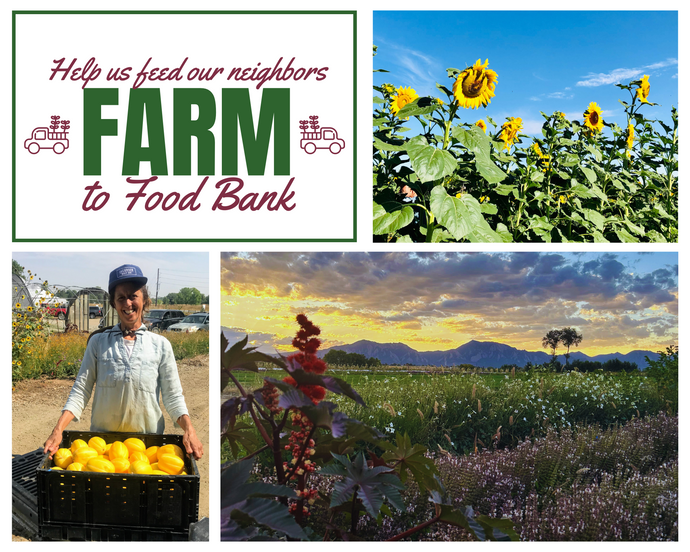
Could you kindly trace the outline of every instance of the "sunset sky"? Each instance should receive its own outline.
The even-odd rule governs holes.
[[[454,349],[470,340],[493,341],[531,351],[542,350],[541,339],[549,329],[575,326],[585,338],[578,350],[590,355],[641,349],[656,351],[677,343],[678,261],[677,253],[394,253],[223,253],[221,260],[221,321],[231,340],[249,334],[251,342],[265,352],[288,351],[297,326],[294,316],[303,312],[322,328],[323,348],[364,339],[382,343],[402,342],[419,351]]]

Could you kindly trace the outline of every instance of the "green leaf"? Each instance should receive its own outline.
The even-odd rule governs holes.
[[[509,243],[513,241],[512,235],[509,231],[505,224],[501,223],[497,224],[496,232],[502,239],[504,243]]]
[[[430,200],[431,211],[439,222],[444,225],[453,236],[457,240],[463,239],[475,229],[484,219],[481,213],[481,209],[478,202],[468,194],[465,194],[460,198],[449,196],[444,187],[439,185],[432,190]]]
[[[235,370],[244,370],[258,372],[258,367],[257,362],[267,362],[283,368],[285,367],[285,363],[281,360],[260,352],[256,351],[257,347],[244,348],[248,341],[248,336],[229,347],[229,343],[223,331],[221,333],[221,391],[227,385],[229,378],[228,372]]]
[[[595,230],[593,233],[594,243],[611,243],[606,239],[601,232]]]
[[[506,196],[512,193],[516,190],[516,186],[514,185],[504,184],[500,184],[493,188],[493,192],[494,191],[500,195]]]
[[[435,227],[432,232],[431,243],[439,243],[443,241],[453,241],[453,236],[448,231],[439,227]]]
[[[492,215],[497,214],[498,210],[496,205],[491,203],[481,203],[480,205],[482,213]]]
[[[616,229],[615,232],[621,242],[630,243],[636,243],[640,241],[624,229]]]
[[[373,233],[376,235],[390,234],[410,224],[414,219],[414,213],[413,208],[408,205],[404,206],[397,202],[385,202],[381,205],[374,202],[373,215]]]
[[[399,139],[395,139],[391,142],[385,142],[374,136],[374,147],[382,151],[392,151],[394,152],[405,151],[404,140]]]
[[[597,176],[595,171],[587,167],[581,166],[580,167],[581,169],[589,181],[594,185],[597,181]]]
[[[544,178],[544,174],[540,171],[532,171],[530,175],[530,179],[532,182],[539,183],[543,182]]]
[[[402,435],[398,433],[396,436],[396,446],[386,441],[378,444],[389,452],[383,454],[382,458],[386,463],[396,465],[395,470],[400,476],[401,483],[405,483],[408,471],[414,478],[421,490],[439,490],[434,475],[438,475],[438,471],[432,459],[425,456],[427,448],[419,444],[412,445],[408,433]]]
[[[420,181],[425,182],[433,181],[449,175],[453,173],[457,167],[457,162],[453,156],[448,152],[432,146],[428,145],[426,138],[423,136],[417,136],[408,141],[406,148],[412,166]]]
[[[601,151],[596,148],[593,145],[589,144],[585,147],[585,149],[593,154],[597,162],[601,162],[602,158],[602,156]]]
[[[650,240],[650,241],[658,243],[667,243],[667,241],[665,237],[661,234],[655,230],[651,230],[647,232],[647,236]]]
[[[239,458],[240,450],[239,446],[241,446],[249,453],[253,452],[260,446],[260,441],[253,426],[242,422],[237,422],[233,428],[227,430],[221,434],[221,440],[226,439],[231,449],[232,454],[234,458]]]
[[[594,224],[600,232],[603,232],[605,223],[606,222],[606,218],[598,212],[590,209],[583,209],[583,213],[586,220],[588,220]]]
[[[239,530],[239,526],[236,522],[240,521],[244,524],[260,524],[298,539],[306,539],[305,534],[289,513],[287,507],[272,498],[264,498],[265,496],[276,497],[296,497],[294,490],[284,485],[275,485],[257,482],[247,483],[253,467],[253,460],[245,460],[228,465],[221,473],[221,519],[225,521],[232,519],[235,523],[230,523],[227,532],[223,529],[222,540],[239,540],[248,538],[251,533]]]
[[[519,541],[519,536],[514,529],[514,523],[509,519],[497,519],[484,515],[480,515],[475,518],[476,522],[480,524],[482,527],[486,536],[486,540],[497,541]]]
[[[333,508],[345,503],[355,497],[361,499],[368,514],[375,519],[381,509],[385,497],[397,510],[404,510],[405,506],[399,491],[405,487],[398,477],[391,473],[391,468],[387,466],[381,466],[369,468],[363,454],[360,451],[352,462],[345,456],[333,454],[334,459],[342,465],[324,466],[319,473],[330,475],[338,475],[344,478],[335,482],[330,505]]]
[[[411,116],[418,116],[432,113],[438,106],[434,99],[429,97],[420,97],[411,102],[398,111],[397,117],[402,118],[408,118]]]
[[[600,199],[605,202],[608,202],[608,198],[601,188],[600,188],[596,185],[592,185],[590,189],[591,193],[593,194]]]
[[[566,153],[559,161],[560,166],[568,167],[573,166],[578,164],[579,160],[579,156],[575,154]]]
[[[573,194],[581,198],[592,198],[597,196],[589,189],[585,186],[581,184],[576,184],[569,189],[568,192]]]
[[[629,230],[639,236],[644,236],[645,232],[643,228],[634,224],[629,220],[626,217],[623,221]]]
[[[396,239],[396,243],[414,243],[412,239],[409,235],[402,235],[404,236],[400,236]]]
[[[479,172],[485,180],[491,184],[495,184],[504,180],[507,176],[492,160],[490,156],[491,147],[489,138],[486,135],[479,127],[473,126],[469,131],[459,126],[455,126],[452,130],[453,137],[457,139],[475,155],[475,165]]]

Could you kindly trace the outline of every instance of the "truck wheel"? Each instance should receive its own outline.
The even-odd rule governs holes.
[[[61,312],[60,314],[59,312],[57,316],[58,320],[65,320],[65,314]]]
[[[36,143],[34,142],[28,145],[28,151],[32,154],[37,154],[40,150],[40,146]]]
[[[306,153],[311,154],[313,154],[316,150],[317,149],[315,145],[316,144],[309,142],[311,143],[307,143],[304,149],[305,149]]]
[[[65,147],[63,143],[59,142],[56,142],[53,147],[53,151],[57,154],[61,154],[65,151]]]
[[[95,317],[96,316],[92,313],[90,313],[89,316],[90,319],[94,319]]]
[[[332,154],[338,154],[341,150],[342,149],[340,145],[336,142],[334,142],[330,145],[329,149]]]

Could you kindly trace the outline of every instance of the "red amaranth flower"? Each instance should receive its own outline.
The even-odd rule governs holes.
[[[310,398],[315,405],[319,402],[325,397],[326,391],[325,387],[314,385],[298,385],[295,379],[291,376],[288,376],[282,379],[284,382],[295,387],[299,390],[303,392],[306,396]]]

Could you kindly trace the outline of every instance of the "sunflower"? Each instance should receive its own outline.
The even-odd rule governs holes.
[[[503,149],[509,148],[513,143],[516,138],[518,133],[522,128],[522,119],[519,117],[509,117],[507,121],[502,125],[500,139],[504,142]]]
[[[604,123],[603,119],[601,117],[602,110],[595,102],[591,102],[588,107],[587,111],[584,112],[583,116],[585,120],[585,126],[592,132],[599,132],[603,129]]]
[[[474,109],[482,106],[486,107],[495,94],[495,84],[497,81],[497,74],[492,70],[485,69],[488,65],[488,58],[483,65],[479,58],[473,66],[468,67],[459,74],[453,86],[453,93],[456,101],[461,107]]]
[[[400,87],[396,90],[397,94],[391,97],[391,112],[395,115],[406,105],[410,103],[419,97],[414,89],[410,87],[404,88]]]
[[[487,128],[486,123],[482,120],[478,120],[475,124],[475,126],[478,126],[485,134]]]
[[[20,309],[21,307],[21,303],[16,303],[15,306],[16,309]]]
[[[649,77],[648,75],[644,75],[641,80],[640,87],[636,89],[636,94],[638,99],[643,103],[651,103],[647,100],[650,90],[650,85],[648,81]]]
[[[627,149],[630,150],[632,149],[634,141],[634,128],[632,124],[629,124],[627,128],[627,135],[626,139],[627,143]]]
[[[391,94],[395,92],[395,89],[393,85],[391,84],[384,84],[383,83],[382,88],[386,93]]]

